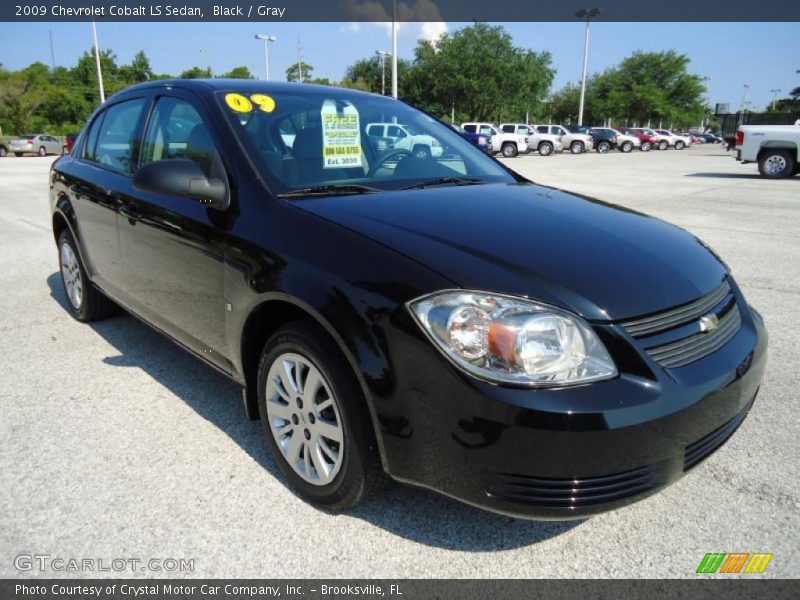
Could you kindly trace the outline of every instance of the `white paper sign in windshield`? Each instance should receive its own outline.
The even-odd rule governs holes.
[[[362,158],[359,119],[359,115],[355,107],[349,104],[337,107],[333,101],[325,99],[321,111],[323,147],[323,169],[362,167]]]

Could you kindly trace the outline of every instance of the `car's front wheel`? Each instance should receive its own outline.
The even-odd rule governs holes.
[[[414,147],[413,152],[413,156],[419,159],[426,160],[431,159],[431,152],[429,148],[423,145],[419,145]]]
[[[761,155],[758,162],[759,172],[763,177],[776,179],[788,177],[795,172],[796,162],[791,152],[784,149],[765,150]]]
[[[38,156],[43,157],[47,155],[46,148],[43,146],[41,146],[38,150]]]
[[[596,147],[596,151],[599,153],[607,153],[611,150],[611,146],[610,142],[606,141],[601,141],[597,143]]]
[[[543,156],[548,156],[552,154],[554,149],[553,144],[549,142],[541,142],[538,147],[539,154]]]
[[[300,322],[285,326],[272,336],[263,349],[258,372],[258,397],[260,416],[267,442],[290,486],[303,498],[331,510],[343,510],[356,505],[384,478],[373,439],[372,428],[363,396],[348,364],[335,344],[311,323]]]
[[[109,316],[117,310],[117,306],[90,283],[80,257],[74,238],[69,230],[65,229],[60,235],[58,242],[60,271],[63,286],[67,299],[67,307],[71,315],[80,322],[90,322],[100,320]]]
[[[642,142],[640,149],[644,152],[648,152],[651,150],[652,146],[651,142],[645,141],[646,142]]]
[[[510,142],[503,144],[501,152],[504,157],[509,158],[516,157],[518,153],[517,145]]]
[[[572,154],[579,154],[583,153],[585,148],[583,143],[579,141],[573,141],[570,146],[570,150]]]
[[[7,154],[7,150],[5,147],[1,146],[0,147],[0,157],[5,157]]]
[[[685,148],[685,143],[681,141],[677,141],[675,144],[675,149],[677,150],[681,150]]]
[[[662,150],[667,150],[669,146],[669,143],[665,140],[661,140],[658,144],[658,149],[664,151]]]
[[[633,143],[629,141],[625,141],[620,147],[620,150],[624,153],[630,153],[633,149]]]

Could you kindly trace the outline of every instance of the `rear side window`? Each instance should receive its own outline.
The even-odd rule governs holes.
[[[109,108],[102,117],[102,121],[96,123],[90,132],[85,157],[102,165],[130,174],[133,170],[134,137],[146,103],[145,99],[136,99],[119,103]]]
[[[466,125],[462,128],[467,132],[472,133],[476,133],[477,129],[476,125]]]
[[[501,130],[505,133],[514,133],[516,128],[512,125],[504,125]]]
[[[548,127],[546,126],[537,126],[537,128],[536,129],[538,133],[542,133],[544,134],[548,133]]]

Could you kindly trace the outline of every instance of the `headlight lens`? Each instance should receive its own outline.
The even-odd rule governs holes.
[[[525,299],[474,291],[443,291],[410,301],[408,307],[423,329],[439,349],[458,366],[474,376],[494,382],[539,387],[565,386],[612,378],[619,373],[605,348],[587,323],[575,315]]]

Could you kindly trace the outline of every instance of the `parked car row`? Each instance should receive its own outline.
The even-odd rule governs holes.
[[[544,125],[513,123],[494,124],[479,122],[469,122],[455,128],[489,154],[500,154],[507,158],[534,152],[547,156],[564,151],[576,154],[594,150],[602,154],[616,149],[626,154],[636,149],[642,151],[675,149],[682,150],[694,144],[705,143],[719,143],[722,139],[712,134],[694,134],[686,132],[677,133],[664,129],[653,129],[645,127],[594,127],[578,125]]]

